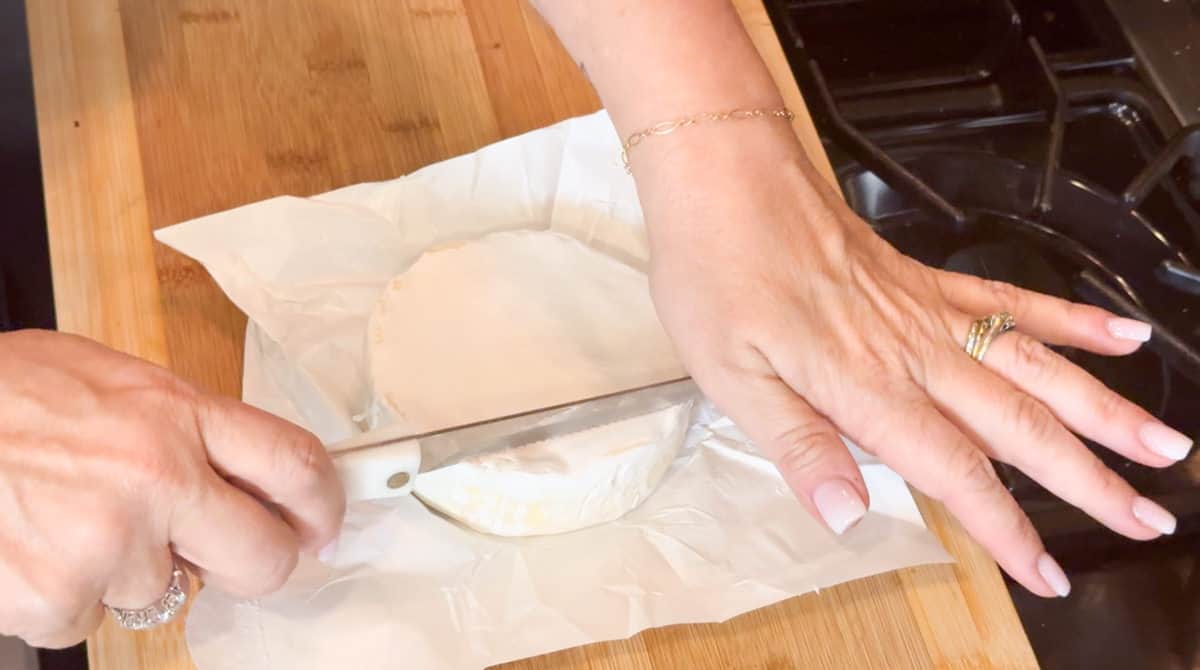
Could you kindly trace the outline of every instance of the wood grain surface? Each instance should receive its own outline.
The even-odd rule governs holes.
[[[152,242],[152,229],[279,194],[307,195],[362,181],[393,178],[430,163],[599,107],[598,98],[551,32],[522,0],[27,0],[59,326],[168,366],[205,390],[239,396],[245,320],[198,265]],[[591,645],[506,665],[506,670],[657,670],[835,668],[1034,668],[1034,658],[995,565],[937,505],[918,498],[928,523],[959,562],[878,576],[798,598],[720,624],[679,626],[648,631],[629,640]],[[124,633],[107,623],[89,642],[93,670],[190,670],[180,622],[146,634]],[[737,0],[740,13],[793,109],[804,109],[760,0]],[[806,113],[798,116],[795,129],[826,176],[832,175]]]

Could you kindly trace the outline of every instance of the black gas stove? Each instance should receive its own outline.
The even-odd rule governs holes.
[[[1118,391],[1189,435],[1200,436],[1200,158],[1200,2],[1193,0],[959,0],[955,1],[777,0],[767,5],[850,205],[900,250],[930,265],[998,279],[1154,323],[1154,340],[1133,356],[1112,359],[1068,349],[1062,352]],[[1012,468],[1000,464],[1000,474],[1073,579],[1074,591],[1066,600],[1042,601],[1012,584],[1011,592],[1040,662],[1047,668],[1200,668],[1200,456],[1164,470],[1146,468],[1091,444],[1100,456],[1144,493],[1169,507],[1180,518],[1176,536],[1149,543],[1132,542],[1113,534]]]

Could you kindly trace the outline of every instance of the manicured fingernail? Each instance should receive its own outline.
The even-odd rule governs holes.
[[[1070,583],[1066,575],[1055,559],[1048,554],[1043,553],[1037,561],[1037,568],[1039,573],[1047,584],[1057,596],[1065,598],[1070,592],[1071,588]]]
[[[1125,318],[1112,318],[1107,323],[1107,329],[1114,338],[1144,342],[1149,341],[1152,334],[1152,329],[1151,325],[1141,321]]]
[[[1177,523],[1175,516],[1158,504],[1144,497],[1136,497],[1132,505],[1132,514],[1140,522],[1147,527],[1164,535],[1171,535],[1175,532]]]
[[[336,555],[337,551],[337,542],[335,539],[319,551],[317,556],[320,561],[324,563],[331,563]]]
[[[825,523],[835,533],[840,535],[862,519],[866,512],[866,506],[856,489],[847,481],[839,478],[828,481],[817,487],[812,494],[813,502]]]
[[[1186,458],[1193,444],[1193,440],[1181,433],[1159,422],[1154,421],[1144,424],[1139,431],[1139,436],[1144,445],[1150,450],[1171,460],[1178,461]]]

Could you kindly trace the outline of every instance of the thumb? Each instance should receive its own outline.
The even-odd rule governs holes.
[[[759,377],[743,373],[736,383],[725,384],[725,393],[710,396],[775,465],[792,491],[809,512],[821,520],[835,533],[840,535],[857,523],[867,512],[869,496],[859,468],[830,421],[819,413],[777,376]]]

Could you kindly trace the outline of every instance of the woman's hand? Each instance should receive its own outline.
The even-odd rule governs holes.
[[[165,370],[76,337],[45,332],[19,332],[0,336],[0,552],[0,633],[16,635],[37,646],[60,647],[78,642],[98,625],[106,606],[144,608],[162,596],[170,580],[174,553],[208,583],[236,595],[254,597],[281,587],[296,563],[298,550],[316,551],[333,540],[341,524],[345,498],[326,451],[312,435],[277,418],[231,400],[200,393]]]
[[[748,122],[736,127],[698,126],[646,145],[639,185],[651,233],[653,290],[657,308],[684,361],[703,389],[769,455],[803,504],[840,533],[863,515],[868,495],[857,467],[837,435],[840,431],[950,509],[1013,577],[1038,595],[1064,595],[1070,586],[1030,523],[995,474],[988,457],[1012,464],[1053,492],[1123,535],[1144,541],[1174,530],[1172,515],[1135,491],[1079,441],[1077,432],[1145,465],[1164,467],[1184,457],[1192,443],[1042,344],[1062,344],[1110,355],[1130,354],[1149,336],[1149,327],[1095,308],[927,267],[898,253],[849,210],[808,163],[786,125]],[[972,320],[1001,310],[1014,314],[1019,331],[999,336],[980,365],[965,353],[962,346]]]
[[[790,127],[776,118],[703,123],[646,139],[629,154],[651,237],[653,290],[660,316],[699,385],[773,459],[801,501],[840,533],[862,516],[868,497],[857,468],[838,438],[839,430],[949,508],[1014,578],[1039,595],[1065,594],[1070,584],[996,476],[988,457],[1006,461],[1123,535],[1145,540],[1173,530],[1174,518],[1104,466],[1072,433],[1080,433],[1148,466],[1164,467],[1184,457],[1192,443],[1041,344],[1065,344],[1113,356],[1133,352],[1149,335],[1149,327],[1094,308],[928,268],[896,252],[859,220],[810,165]],[[732,109],[778,109],[784,102],[729,0],[612,0],[602,3],[534,0],[594,83],[622,138],[664,121]],[[962,350],[971,321],[1002,310],[1014,314],[1020,331],[1000,336],[980,365]]]

